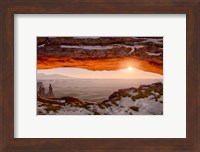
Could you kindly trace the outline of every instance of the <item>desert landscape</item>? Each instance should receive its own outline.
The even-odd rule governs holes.
[[[37,114],[40,115],[163,115],[163,37],[37,37]]]

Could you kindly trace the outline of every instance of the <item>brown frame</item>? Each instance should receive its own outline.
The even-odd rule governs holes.
[[[68,0],[59,0],[55,1],[51,0],[0,0],[0,66],[0,136],[0,151],[8,152],[9,151],[60,151],[68,151],[72,152],[83,151],[101,152],[108,151],[112,152],[147,151],[156,152],[160,151],[171,152],[179,151],[196,152],[200,151],[200,97],[199,88],[200,84],[199,79],[199,75],[200,39],[200,0],[148,0],[96,0],[96,2],[89,0],[76,0],[72,1]],[[149,138],[141,139],[132,138],[130,139],[89,139],[72,139],[68,138],[64,139],[15,139],[14,136],[14,14],[186,14],[187,18],[187,32],[186,30],[187,38],[187,47],[186,84],[187,91],[186,98],[187,113],[186,120],[187,124],[186,132],[187,138],[181,139],[147,139]]]

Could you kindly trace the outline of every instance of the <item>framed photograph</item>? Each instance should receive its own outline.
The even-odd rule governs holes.
[[[107,151],[117,151],[121,152],[128,151],[163,151],[170,152],[187,151],[196,152],[200,150],[199,117],[199,71],[200,1],[147,1],[106,1],[102,0],[94,2],[89,0],[77,1],[20,1],[3,1],[0,11],[0,48],[1,82],[0,89],[1,93],[0,104],[0,151],[4,152],[13,151],[90,151],[94,152]]]

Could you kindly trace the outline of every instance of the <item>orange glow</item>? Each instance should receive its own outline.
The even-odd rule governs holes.
[[[133,71],[133,69],[130,65],[127,69],[129,72]]]
[[[66,67],[81,68],[90,70],[94,71],[111,70],[127,69],[127,66],[129,71],[133,70],[133,67],[144,71],[152,72],[160,74],[163,74],[163,68],[159,66],[156,66],[152,64],[148,61],[146,60],[142,60],[135,58],[126,57],[122,58],[100,59],[76,59],[66,58],[60,57],[62,58],[57,58],[45,56],[40,56],[39,58],[38,56],[37,68],[38,70],[43,69],[48,69],[55,68]]]

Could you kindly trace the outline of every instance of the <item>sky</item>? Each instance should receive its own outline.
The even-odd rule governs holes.
[[[159,74],[148,72],[143,71],[129,66],[125,69],[122,69],[114,71],[105,71],[107,70],[99,71],[93,71],[85,69],[79,68],[57,68],[41,70],[37,70],[38,73],[42,73],[48,75],[54,74],[58,74],[70,77],[86,79],[162,79],[163,76]]]

